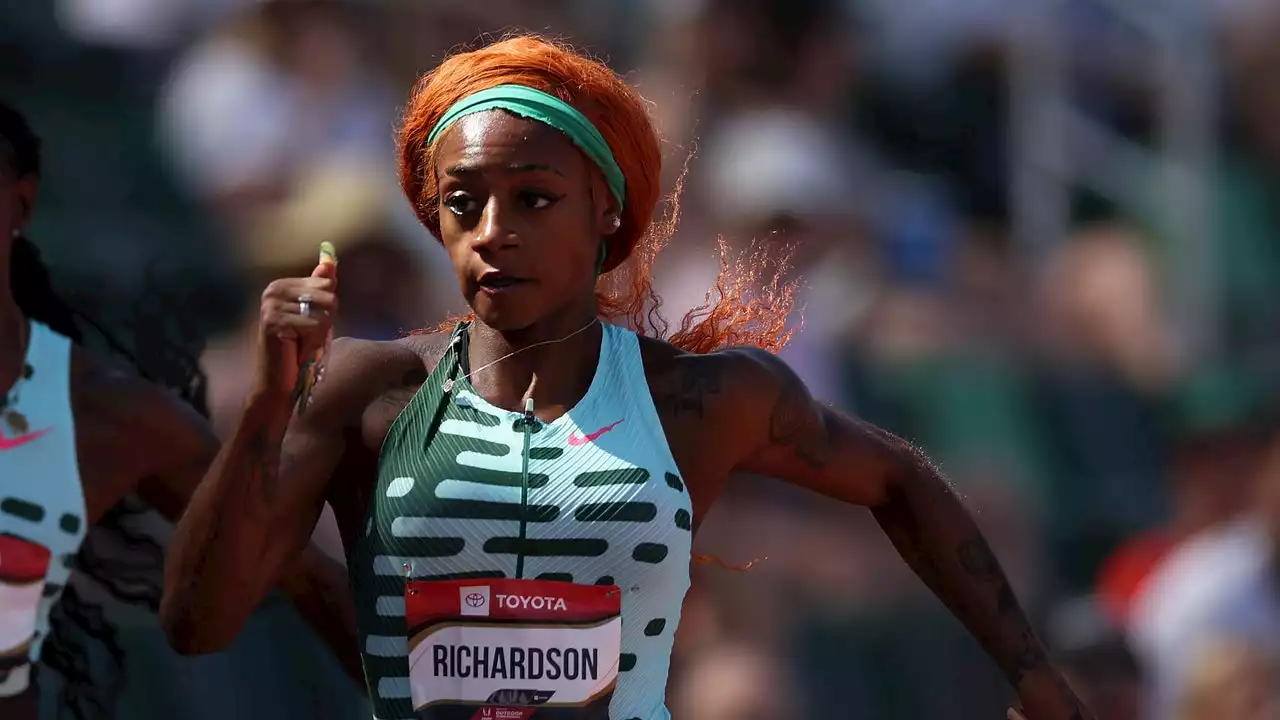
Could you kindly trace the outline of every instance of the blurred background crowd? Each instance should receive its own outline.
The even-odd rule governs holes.
[[[0,13],[0,93],[23,109],[46,140],[45,192],[33,231],[62,286],[107,326],[144,328],[157,319],[203,351],[215,424],[233,424],[246,387],[257,294],[269,278],[309,273],[320,240],[334,241],[342,257],[343,335],[388,339],[461,309],[446,257],[410,213],[394,181],[392,128],[412,82],[450,49],[516,28],[550,33],[606,58],[647,96],[666,142],[669,188],[685,173],[679,231],[659,265],[658,283],[670,319],[700,304],[718,268],[717,239],[739,252],[753,241],[792,248],[805,325],[785,354],[819,396],[917,443],[938,462],[975,512],[1054,652],[1104,720],[1280,718],[1280,561],[1280,427],[1276,389],[1280,363],[1280,81],[1280,1],[1259,0],[435,0],[9,0]],[[703,525],[699,549],[736,562],[762,558],[748,573],[698,565],[680,631],[670,699],[675,717],[699,720],[842,718],[960,720],[1001,717],[1012,694],[978,647],[909,573],[863,509],[838,506],[763,478],[741,478]],[[229,655],[180,661],[145,619],[122,615],[132,670],[124,717],[353,718],[362,701],[283,602],[271,602]],[[327,526],[317,535],[340,555]]]

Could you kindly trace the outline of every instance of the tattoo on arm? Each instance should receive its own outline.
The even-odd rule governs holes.
[[[707,399],[722,392],[723,388],[723,364],[716,359],[708,357],[692,358],[681,368],[674,388],[660,394],[655,394],[654,400],[660,411],[675,416],[686,414],[693,415],[700,419],[705,417]]]
[[[997,609],[1000,618],[1021,624],[1019,645],[1012,660],[1012,666],[1007,669],[1012,684],[1017,687],[1025,676],[1048,666],[1048,659],[1044,648],[1025,618],[1014,593],[987,541],[979,534],[958,546],[957,555],[960,565],[969,577],[982,584],[995,589]]]
[[[769,426],[769,440],[773,445],[790,448],[798,459],[813,469],[821,469],[827,466],[832,447],[829,425],[826,421],[825,410],[819,410],[799,377],[787,370],[785,381],[770,415]]]
[[[890,490],[888,501],[885,505],[872,509],[873,517],[879,522],[893,542],[902,557],[927,586],[942,600],[943,574],[934,553],[929,552],[925,547],[919,528],[907,519],[901,509],[906,507],[907,502],[900,487],[895,487]]]
[[[181,597],[190,597],[198,592],[198,586],[207,566],[211,550],[219,544],[221,536],[221,507],[213,507],[212,512],[212,520],[205,534],[196,544],[199,549],[193,562],[191,572],[182,574]]]
[[[393,408],[397,412],[405,408],[427,380],[429,375],[425,368],[419,367],[406,373],[390,385],[377,399],[377,403],[388,408]]]
[[[257,490],[257,500],[260,504],[270,506],[278,498],[280,467],[284,460],[283,453],[277,442],[274,447],[269,431],[264,428],[258,430],[249,438],[246,450],[247,471],[251,474],[250,486]]]
[[[412,346],[416,359],[414,366],[400,376],[390,381],[376,399],[373,404],[397,414],[404,409],[427,381],[432,371],[438,367],[453,346],[452,337],[448,335],[442,335],[429,339],[425,339],[419,344]]]
[[[945,490],[945,482],[918,457],[916,472],[930,477],[895,484],[886,502],[871,511],[904,559],[934,593],[961,620],[988,651],[1012,686],[1021,693],[1026,689],[1023,682],[1032,677],[1049,678],[1044,673],[1052,669],[1047,651],[1025,616],[995,554],[953,496]],[[1052,679],[1066,706],[1072,709],[1071,720],[1085,720],[1084,707],[1060,675]]]
[[[997,589],[997,610],[1002,617],[1019,614],[1021,611],[1012,588],[1004,576],[996,557],[983,537],[977,536],[958,546],[957,555],[962,567],[970,577],[981,582],[995,585]]]
[[[1047,680],[1060,692],[1066,707],[1072,708],[1071,720],[1083,720],[1086,712],[1061,676],[1055,676],[1046,649],[1028,621],[994,552],[941,474],[918,449],[884,431],[855,421],[853,425],[828,422],[829,432],[839,434],[830,443],[842,447],[855,438],[866,438],[889,450],[886,471],[891,477],[884,500],[871,508],[874,517],[904,559],[931,590],[960,619],[994,659],[1012,686],[1020,692],[1030,689],[1041,698]]]

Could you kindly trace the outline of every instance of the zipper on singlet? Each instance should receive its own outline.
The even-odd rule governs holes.
[[[519,422],[523,432],[523,448],[521,482],[521,503],[518,547],[517,553],[516,579],[523,579],[524,573],[524,564],[527,533],[530,449],[533,429],[538,421],[534,415],[534,403],[532,398],[526,398],[524,415]]]

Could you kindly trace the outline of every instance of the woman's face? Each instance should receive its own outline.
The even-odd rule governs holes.
[[[457,273],[462,294],[481,322],[500,331],[522,330],[553,314],[593,309],[596,271],[602,239],[613,230],[609,221],[615,207],[599,173],[593,171],[589,161],[560,131],[538,122],[493,109],[463,117],[440,138],[436,169],[438,185],[441,237]]]

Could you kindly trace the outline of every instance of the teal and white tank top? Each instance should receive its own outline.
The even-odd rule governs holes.
[[[0,412],[0,700],[25,690],[30,667],[23,659],[35,662],[49,630],[49,613],[61,594],[85,534],[86,506],[78,468],[76,438],[70,391],[71,341],[33,320],[24,369],[17,382],[7,393],[6,409]]]
[[[622,629],[617,681],[608,710],[613,720],[658,720],[670,717],[664,701],[673,641],[690,578],[692,506],[670,450],[646,381],[637,336],[628,330],[603,323],[602,345],[595,375],[583,400],[555,422],[523,425],[523,414],[494,407],[479,396],[466,378],[467,326],[456,328],[451,345],[431,376],[391,427],[382,449],[375,495],[371,498],[365,530],[348,557],[351,585],[356,597],[365,674],[377,719],[408,720],[415,717],[410,688],[405,598],[406,576],[419,580],[539,579],[622,588]]]

